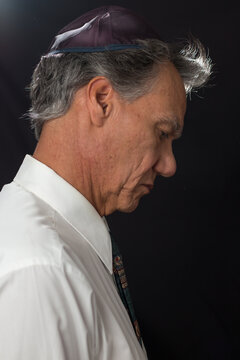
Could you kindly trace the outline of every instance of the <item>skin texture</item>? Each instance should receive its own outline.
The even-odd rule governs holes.
[[[138,205],[140,198],[149,192],[149,188],[145,184],[152,185],[157,175],[168,177],[174,175],[176,168],[176,162],[172,150],[172,141],[181,135],[183,127],[186,108],[186,95],[182,79],[173,64],[166,62],[161,68],[152,88],[151,92],[130,103],[122,99],[112,87],[108,79],[101,77],[94,78],[85,86],[77,91],[70,108],[64,116],[49,121],[44,124],[41,136],[34,153],[33,157],[47,165],[84,195],[96,209],[101,216],[108,215],[116,210],[124,212],[132,212]]]

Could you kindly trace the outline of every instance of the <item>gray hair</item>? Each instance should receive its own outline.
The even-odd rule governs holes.
[[[121,50],[115,50],[100,52],[74,53],[68,53],[52,54],[43,56],[34,71],[29,89],[32,106],[28,113],[30,120],[32,129],[34,129],[36,139],[38,140],[40,136],[43,124],[48,120],[56,118],[65,114],[68,110],[71,104],[73,97],[77,90],[84,86],[93,78],[97,76],[103,76],[109,79],[113,87],[119,94],[124,99],[130,102],[151,91],[152,85],[159,72],[159,65],[163,64],[169,61],[173,63],[182,77],[185,88],[187,94],[205,85],[211,75],[212,63],[200,41],[193,38],[184,43],[166,43],[156,39],[138,40],[141,48],[133,48]]]

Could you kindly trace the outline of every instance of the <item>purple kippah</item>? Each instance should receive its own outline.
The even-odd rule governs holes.
[[[59,31],[52,43],[48,52],[50,54],[70,52],[93,52],[109,50],[119,50],[127,48],[137,48],[142,46],[137,44],[137,39],[160,39],[159,35],[147,24],[145,20],[128,9],[117,6],[110,5],[91,10],[76,19]]]

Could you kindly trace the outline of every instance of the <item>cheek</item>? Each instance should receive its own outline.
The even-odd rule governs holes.
[[[143,168],[142,172],[145,173],[146,173],[151,170],[154,166],[157,160],[155,155],[153,154],[151,154],[145,158],[143,162]]]
[[[128,128],[128,134],[125,133],[124,136],[120,136],[114,145],[115,145],[114,152],[115,154],[113,162],[118,170],[121,169],[121,174],[123,178],[136,177],[140,176],[151,168],[156,163],[158,154],[158,138],[154,132],[150,129],[145,127],[140,129],[135,128],[135,129],[131,131]]]
[[[152,143],[147,145],[143,153],[143,157],[142,164],[143,170],[147,170],[146,171],[153,167],[156,162],[157,162],[159,155],[159,148],[156,143]]]

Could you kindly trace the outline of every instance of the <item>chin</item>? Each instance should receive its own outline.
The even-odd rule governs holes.
[[[120,204],[120,205],[117,210],[121,212],[127,213],[131,213],[132,212],[136,209],[139,204],[139,199],[135,199],[130,202],[129,201],[125,203]]]

